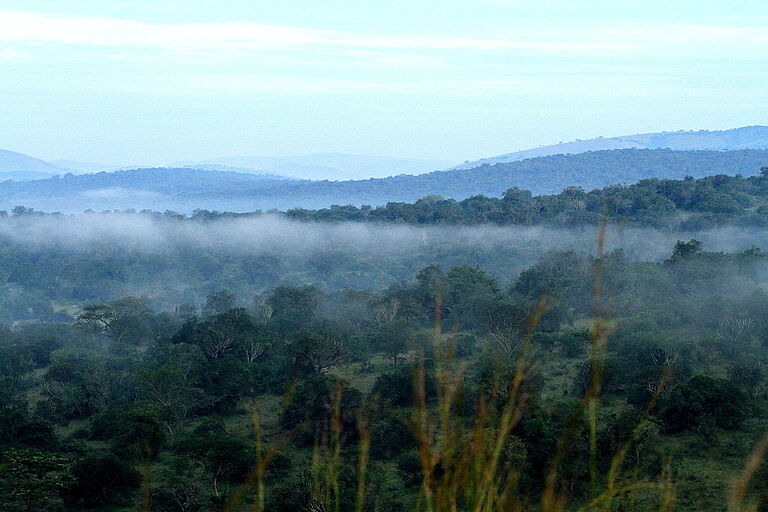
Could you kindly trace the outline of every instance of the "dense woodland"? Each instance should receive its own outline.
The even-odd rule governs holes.
[[[90,217],[74,217],[94,240],[73,250],[65,217],[18,208],[2,221],[29,231],[1,233],[3,327],[0,328],[0,511],[768,510],[768,468],[763,462],[768,427],[768,255],[757,248],[714,250],[695,238],[673,241],[681,223],[707,218],[709,227],[761,225],[768,176],[648,181],[588,193],[572,188],[554,197],[511,190],[503,198],[432,199],[374,209],[334,208],[285,214],[306,221],[476,224],[556,224],[572,228],[575,250],[562,250],[543,242],[555,232],[524,240],[520,232],[489,246],[419,245],[420,231],[387,255],[390,239],[366,252],[277,247],[272,255],[229,250],[214,236],[215,248],[180,244],[170,248],[171,235],[150,247],[128,249],[86,222]],[[89,214],[113,223],[145,217],[172,224],[174,238],[194,227],[207,231],[223,225],[233,244],[247,244],[234,223],[256,216],[199,211],[190,218],[171,213]],[[645,244],[664,240],[663,257],[645,260],[627,250],[603,247],[607,230],[620,224],[654,227],[639,232]],[[183,268],[202,284],[177,295],[162,295],[166,273]],[[334,285],[314,282],[318,275],[346,276]],[[131,283],[147,293],[124,295]],[[48,232],[45,244],[32,227]]]
[[[761,167],[759,175],[746,177],[740,174],[733,176],[723,174],[695,179],[691,176],[680,179],[646,178],[633,185],[615,185],[586,191],[583,187],[569,186],[558,194],[536,195],[517,187],[509,188],[499,197],[479,195],[460,200],[444,198],[438,195],[428,195],[414,202],[389,202],[382,206],[337,205],[315,210],[296,208],[287,210],[284,215],[292,219],[319,221],[354,221],[420,224],[458,224],[539,225],[543,224],[569,226],[599,223],[603,217],[622,225],[689,230],[706,229],[723,225],[768,226],[768,167]],[[248,213],[220,212],[197,208],[188,218],[207,221],[225,218],[243,218],[261,214],[261,210]],[[17,215],[27,215],[37,213],[32,209],[18,207],[10,213]],[[175,213],[166,211],[166,217]]]
[[[494,503],[542,504],[544,510],[575,509],[615,488],[633,487],[613,495],[606,505],[616,510],[654,510],[672,498],[677,510],[725,510],[729,483],[768,424],[765,391],[768,350],[768,297],[764,290],[768,257],[757,249],[728,254],[706,252],[698,241],[678,242],[663,263],[629,262],[618,251],[596,259],[576,252],[551,253],[528,269],[506,290],[479,267],[424,268],[408,282],[375,292],[280,286],[251,299],[222,291],[209,295],[202,307],[186,303],[167,311],[153,311],[143,299],[129,296],[112,302],[84,305],[72,323],[21,323],[0,332],[2,465],[1,502],[5,510],[236,510],[262,506],[264,510],[370,510],[418,510],[434,499],[433,510],[447,510],[449,502],[468,507],[479,499],[473,492],[492,492]],[[497,462],[487,490],[474,474],[491,459]],[[762,472],[747,487],[750,500],[768,492]],[[624,453],[617,475],[609,476],[617,453]],[[498,486],[513,479],[514,487],[504,496]],[[594,403],[594,430],[585,403]],[[557,506],[546,499],[554,492]]]
[[[458,201],[430,195],[413,203],[390,203],[381,207],[334,206],[318,210],[294,209],[286,213],[289,217],[303,220],[397,222],[424,224],[470,224],[485,223],[523,225],[551,224],[569,226],[585,224],[598,224],[604,216],[616,224],[685,230],[706,229],[726,225],[755,226],[768,226],[768,167],[763,167],[759,176],[750,177],[718,175],[696,179],[690,177],[680,180],[658,179],[646,179],[628,187],[619,185],[586,191],[578,187],[568,187],[559,194],[534,196],[529,191],[513,188],[506,191],[501,198],[477,196]],[[197,211],[197,217],[206,217],[206,212]]]
[[[597,225],[604,217],[613,223],[624,225],[689,230],[706,229],[725,225],[768,226],[768,166],[760,168],[759,175],[746,177],[740,174],[729,176],[724,174],[694,179],[691,175],[681,179],[644,179],[632,185],[615,185],[586,191],[582,187],[570,186],[558,194],[536,195],[516,187],[507,189],[500,197],[474,196],[461,200],[447,199],[437,195],[428,195],[414,202],[389,202],[382,206],[337,205],[315,210],[296,208],[287,210],[284,215],[290,219],[321,221],[354,221],[419,224],[437,224],[560,225],[569,227],[579,225]],[[202,221],[259,216],[263,211],[240,213],[196,209],[188,216],[171,211],[160,213],[147,210],[142,211],[150,215]],[[15,216],[46,215],[36,209],[17,206],[9,214]],[[0,218],[7,217],[10,212],[0,210]],[[254,176],[256,182],[264,179]]]
[[[314,286],[335,291],[346,288],[376,290],[410,278],[420,269],[431,264],[480,266],[505,286],[546,251],[576,248],[589,251],[596,227],[605,218],[611,231],[624,230],[622,244],[628,259],[658,261],[677,238],[717,241],[717,250],[763,246],[762,230],[768,227],[768,176],[764,173],[755,177],[727,176],[677,180],[644,180],[632,186],[614,186],[587,192],[571,187],[556,195],[537,196],[512,188],[500,198],[478,196],[460,201],[430,196],[413,203],[390,203],[381,207],[336,206],[320,210],[295,209],[282,213],[225,213],[199,209],[189,216],[173,212],[92,212],[79,216],[45,213],[19,206],[8,212],[0,211],[0,322],[71,319],[73,309],[83,302],[115,300],[126,295],[148,296],[154,306],[164,310],[183,302],[199,302],[215,290],[228,289],[243,297],[281,284]],[[163,241],[148,249],[142,237],[145,230]],[[298,241],[277,243],[283,232],[296,233]],[[722,228],[743,229],[748,235],[720,234]],[[319,238],[325,241],[312,247],[301,244],[304,238]],[[271,222],[275,218],[302,222],[303,227]],[[371,228],[361,242],[359,223]],[[506,226],[522,228],[525,232],[503,231]],[[236,238],[226,234],[237,230]]]

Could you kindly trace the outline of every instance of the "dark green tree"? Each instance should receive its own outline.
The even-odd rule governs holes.
[[[57,455],[33,449],[19,449],[6,450],[0,461],[0,473],[3,477],[0,481],[0,490],[4,504],[8,510],[22,510],[26,512],[34,512],[38,510],[45,510],[59,500],[59,492],[67,484],[66,475],[67,465],[64,458]]]
[[[121,460],[111,453],[97,453],[83,456],[76,461],[71,468],[71,479],[62,492],[65,504],[72,509],[91,509],[112,505],[129,504],[133,493],[138,490],[140,476],[133,467]]]

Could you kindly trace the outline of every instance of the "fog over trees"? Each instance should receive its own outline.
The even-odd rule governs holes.
[[[512,188],[499,198],[477,197],[461,201],[432,197],[375,208],[344,207],[264,213],[113,211],[55,215],[20,206],[0,217],[0,430],[2,445],[0,503],[8,510],[281,510],[422,510],[429,499],[434,510],[468,510],[483,502],[505,510],[524,500],[548,510],[579,510],[598,499],[616,510],[654,510],[673,499],[678,510],[714,510],[766,496],[764,468],[758,464],[743,481],[743,495],[734,495],[734,475],[742,474],[749,456],[759,461],[768,395],[768,258],[763,213],[768,186],[762,176],[649,181],[587,192],[574,187],[547,197]]]

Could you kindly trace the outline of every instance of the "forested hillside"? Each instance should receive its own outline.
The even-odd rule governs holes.
[[[74,176],[70,175],[43,180],[0,183],[0,208],[7,209],[22,205],[48,211],[81,212],[87,209],[170,209],[188,213],[197,208],[244,212],[260,209],[323,208],[333,205],[381,205],[395,201],[413,201],[430,194],[459,200],[476,195],[498,196],[510,188],[517,187],[538,194],[557,194],[567,187],[580,187],[587,190],[618,184],[630,184],[645,178],[681,179],[688,175],[697,178],[719,174],[753,176],[768,163],[768,151],[753,150],[731,151],[683,151],[626,149],[583,153],[576,155],[557,155],[465,170],[441,171],[418,175],[402,175],[379,179],[344,181],[323,181],[289,180],[278,176],[190,169],[142,169]]]
[[[697,178],[719,174],[729,175],[742,174],[750,177],[768,162],[768,151],[749,150],[727,152],[697,151],[645,150],[627,149],[623,150],[590,152],[576,155],[557,155],[464,170],[441,171],[414,176],[399,176],[377,180],[366,180],[336,183],[330,182],[314,182],[298,185],[286,185],[278,189],[253,194],[254,202],[266,201],[277,193],[294,194],[298,200],[310,202],[314,208],[318,204],[362,204],[379,205],[389,201],[412,201],[427,195],[441,195],[448,198],[461,199],[479,194],[496,196],[513,187],[529,190],[536,194],[552,194],[561,192],[564,188],[574,186],[589,190],[616,184],[630,184],[645,178],[681,179],[688,175]]]
[[[768,167],[762,167],[760,175],[751,177],[718,175],[697,179],[689,176],[682,180],[646,179],[630,186],[614,186],[586,191],[579,187],[568,187],[560,194],[533,196],[530,191],[512,188],[504,192],[503,197],[475,196],[459,201],[438,196],[427,196],[413,203],[392,202],[377,208],[337,205],[321,210],[292,209],[285,213],[288,217],[305,220],[333,221],[403,222],[417,224],[466,224],[489,223],[504,225],[556,225],[563,226],[594,225],[605,219],[618,225],[694,230],[726,225],[764,227],[768,225]]]
[[[294,181],[283,177],[266,174],[255,174],[230,171],[213,171],[191,168],[146,168],[76,175],[67,174],[44,180],[37,180],[26,182],[10,182],[0,183],[0,190],[3,195],[12,197],[18,195],[28,194],[33,197],[51,197],[109,190],[132,190],[171,195],[182,195],[199,194],[206,190],[216,193],[230,193],[246,186],[256,189],[269,186],[286,181]]]

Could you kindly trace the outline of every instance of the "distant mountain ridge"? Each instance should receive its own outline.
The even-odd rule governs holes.
[[[716,151],[688,151],[624,149],[589,152],[572,155],[555,155],[475,168],[440,171],[415,176],[405,175],[381,179],[358,180],[342,182],[312,181],[301,183],[287,183],[275,188],[241,192],[263,208],[285,208],[287,203],[313,208],[335,204],[379,205],[398,201],[411,202],[428,195],[439,195],[447,198],[462,199],[475,195],[499,196],[505,191],[513,187],[529,190],[536,194],[555,194],[570,186],[576,186],[587,190],[620,184],[631,184],[646,178],[679,179],[689,176],[696,178],[720,174],[749,176],[758,174],[762,166],[768,166],[768,150]]]
[[[301,179],[342,181],[359,179],[392,177],[403,174],[424,174],[437,169],[445,169],[451,165],[448,161],[334,153],[324,153],[290,156],[256,156],[224,157],[173,164],[132,166],[64,160],[46,161],[12,151],[0,150],[0,179],[29,180],[70,172],[76,174],[154,167],[192,168],[262,174]],[[708,150],[715,151],[729,151],[751,149],[768,150],[768,126],[755,125],[726,130],[660,132],[580,140],[533,148],[463,163],[449,169],[471,169],[485,164],[492,165],[561,154],[578,154],[593,151],[624,149],[668,149],[686,151]]]
[[[206,170],[214,170],[231,171],[296,179],[332,180],[338,181],[376,177],[385,177],[403,174],[424,173],[449,166],[452,162],[445,160],[430,160],[380,156],[336,153],[326,153],[291,156],[226,157],[172,164],[146,165],[120,165],[60,159],[48,162],[20,153],[0,150],[0,182],[4,179],[36,179],[58,174],[72,173],[83,174],[143,168],[194,168]]]
[[[535,194],[557,193],[570,186],[578,186],[588,190],[616,184],[630,184],[646,178],[679,179],[689,175],[697,178],[719,174],[755,176],[763,166],[768,166],[768,150],[713,151],[690,151],[622,149],[567,155],[556,155],[469,169],[462,169],[376,179],[341,181],[321,181],[297,180],[244,173],[183,168],[138,169],[118,172],[65,176],[33,181],[0,183],[0,210],[22,205],[44,210],[77,212],[87,209],[169,209],[188,212],[198,208],[232,211],[327,207],[334,204],[381,205],[391,202],[411,202],[428,195],[439,195],[447,198],[462,199],[475,195],[499,196],[511,187],[530,190]]]
[[[576,154],[592,151],[623,149],[654,149],[727,151],[750,149],[768,149],[768,126],[757,125],[717,131],[691,131],[663,132],[629,135],[614,137],[601,137],[584,140],[579,140],[534,148],[467,162],[454,167],[452,169],[469,169],[485,164],[491,165],[560,154]]]
[[[106,187],[124,187],[131,190],[145,190],[165,194],[182,194],[204,192],[219,193],[237,190],[245,186],[254,189],[294,180],[268,175],[217,170],[208,170],[193,168],[143,168],[76,175],[72,174],[58,175],[47,179],[24,182],[8,182],[0,184],[0,194],[19,191],[43,194],[74,193],[86,190],[94,190]]]
[[[211,204],[206,200],[189,202],[187,198],[201,196],[226,197],[238,194],[242,190],[254,191],[296,181],[291,179],[259,174],[189,168],[145,168],[76,175],[70,174],[32,181],[0,181],[0,208],[10,208],[17,205],[31,206],[40,209],[68,211],[81,211],[85,209],[178,209],[195,208],[197,204]]]
[[[196,162],[184,162],[188,166],[198,167],[209,165],[221,165],[237,168],[256,170],[267,173],[302,179],[343,181],[352,179],[381,178],[402,174],[420,174],[449,166],[450,162],[446,160],[431,160],[338,153],[320,153],[316,154],[289,156],[277,156],[229,157],[209,159]]]
[[[91,162],[84,162],[62,159],[50,161],[50,163],[68,172],[72,172],[76,174],[83,173],[93,173],[107,171],[114,171],[125,167],[116,165]]]
[[[17,152],[0,149],[0,181],[7,179],[35,179],[44,178],[62,172],[62,169],[45,161]]]

